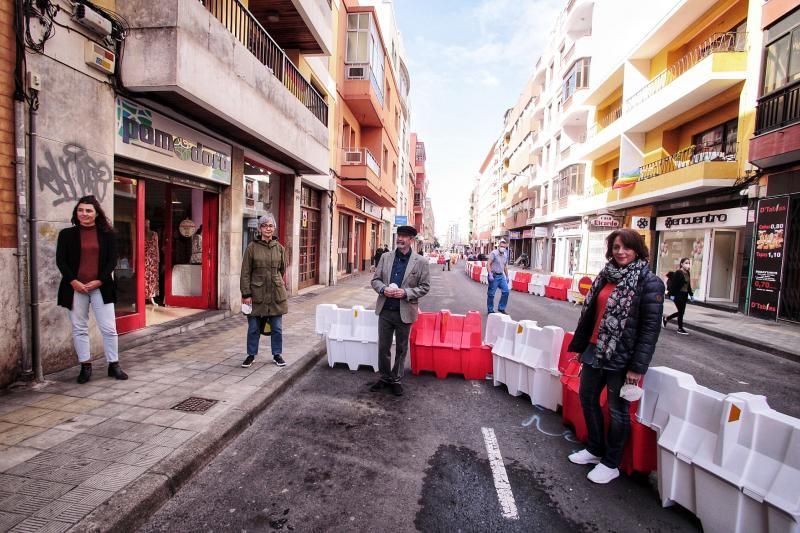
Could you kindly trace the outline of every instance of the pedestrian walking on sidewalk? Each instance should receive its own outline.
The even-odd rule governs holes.
[[[59,232],[56,251],[56,264],[62,276],[58,291],[58,305],[69,309],[74,345],[81,368],[76,382],[84,384],[90,380],[92,373],[88,321],[91,306],[103,340],[104,352],[108,365],[108,375],[122,381],[129,378],[121,368],[118,359],[118,338],[115,321],[116,286],[112,275],[117,263],[117,252],[116,235],[100,204],[94,196],[84,196],[78,200],[71,218],[72,226]]]
[[[605,484],[619,476],[618,468],[630,429],[629,402],[621,395],[624,384],[638,385],[649,366],[661,328],[660,322],[663,312],[664,284],[649,268],[647,260],[649,253],[642,236],[630,228],[613,231],[608,237],[606,257],[609,261],[596,278],[585,300],[581,316],[568,350],[580,354],[581,366],[579,394],[589,436],[586,448],[569,456],[570,461],[577,464],[596,464],[586,477],[596,483]],[[606,387],[611,424],[606,438],[604,420],[599,401],[602,389]]]
[[[418,316],[418,299],[426,295],[430,287],[429,262],[411,249],[411,244],[418,231],[412,226],[400,226],[397,231],[397,247],[395,251],[384,253],[376,269],[371,283],[373,288],[378,294],[375,313],[379,315],[378,335],[378,351],[380,380],[371,386],[370,390],[374,393],[388,387],[395,396],[401,396],[403,392],[401,382],[404,371],[411,326]],[[396,340],[395,365],[391,364],[391,349],[393,334]]]
[[[285,268],[285,250],[276,237],[277,225],[273,215],[268,213],[258,219],[260,239],[252,242],[246,248],[242,262],[240,289],[243,303],[253,308],[248,316],[247,347],[247,356],[241,366],[246,368],[251,366],[258,352],[260,339],[265,327],[269,326],[272,356],[276,365],[282,367],[286,364],[282,356],[282,316],[288,313],[287,293],[284,282]]]
[[[684,335],[688,335],[683,326],[683,320],[687,303],[691,299],[693,299],[693,292],[690,282],[690,259],[686,257],[680,260],[679,269],[668,274],[667,289],[667,296],[674,301],[677,311],[671,315],[663,317],[663,325],[665,329],[671,319],[677,318],[678,328],[677,333]]]
[[[488,260],[488,281],[487,304],[487,312],[490,314],[494,312],[494,300],[497,289],[500,288],[501,292],[501,296],[498,307],[500,313],[506,314],[506,309],[510,292],[508,284],[508,270],[507,266],[509,261],[507,242],[504,238],[501,238],[497,248],[490,253]]]
[[[380,260],[380,257],[384,254],[386,250],[382,247],[379,246],[375,252],[373,258],[373,266],[377,268],[377,266]]]

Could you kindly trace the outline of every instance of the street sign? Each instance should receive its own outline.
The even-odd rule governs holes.
[[[592,279],[587,276],[583,276],[579,281],[579,286],[578,284],[579,291],[583,296],[587,295],[591,287],[592,283]]]
[[[396,215],[395,218],[395,225],[399,226],[408,224],[408,217],[406,216]]]

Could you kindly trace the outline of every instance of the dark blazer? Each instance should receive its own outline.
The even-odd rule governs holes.
[[[58,236],[56,254],[56,264],[62,276],[58,291],[58,305],[71,310],[74,294],[74,290],[70,284],[72,280],[76,279],[80,264],[81,249],[80,230],[78,226],[73,226],[60,231]],[[104,303],[116,303],[116,287],[112,275],[117,263],[117,252],[116,237],[113,232],[103,232],[98,229],[99,258],[98,273],[98,278],[102,283],[99,289],[103,298]]]
[[[635,296],[631,304],[629,315],[616,350],[604,364],[604,368],[613,371],[631,371],[642,374],[646,372],[652,358],[662,326],[663,306],[665,289],[662,280],[647,268],[640,275]],[[588,346],[594,329],[596,310],[596,297],[590,305],[584,307],[572,341],[567,349],[572,352],[582,353]]]

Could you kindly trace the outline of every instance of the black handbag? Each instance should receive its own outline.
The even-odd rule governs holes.
[[[259,325],[259,330],[261,333],[261,335],[267,336],[271,336],[272,332],[271,325],[269,321],[269,317],[264,316],[262,317],[258,317]]]

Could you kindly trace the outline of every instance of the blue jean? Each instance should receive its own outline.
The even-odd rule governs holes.
[[[113,303],[104,303],[100,290],[95,289],[86,294],[74,292],[72,308],[69,313],[72,324],[72,332],[75,349],[80,363],[87,363],[91,361],[88,321],[89,317],[89,308],[92,308],[96,322],[103,338],[104,353],[108,363],[118,362],[118,337],[115,320],[115,307]]]
[[[503,312],[506,308],[509,296],[509,289],[507,279],[504,274],[495,274],[493,276],[493,280],[488,282],[487,305],[488,313],[494,312],[494,299],[496,291],[499,287],[501,291],[501,296],[498,309]]]
[[[256,356],[258,352],[261,335],[259,324],[259,317],[248,315],[247,350],[248,355]],[[282,315],[268,317],[272,332],[270,337],[272,354],[273,356],[282,354]]]
[[[623,370],[619,371],[612,371],[601,368],[595,368],[589,361],[595,358],[596,345],[589,345],[581,356],[582,365],[580,379],[579,395],[588,433],[588,444],[586,449],[592,454],[602,458],[601,463],[610,468],[618,468],[630,430],[629,402],[620,397],[620,389],[625,383],[627,371]],[[607,388],[607,395],[610,419],[609,430],[606,437],[604,430],[604,420],[600,404],[600,398],[603,388]]]

